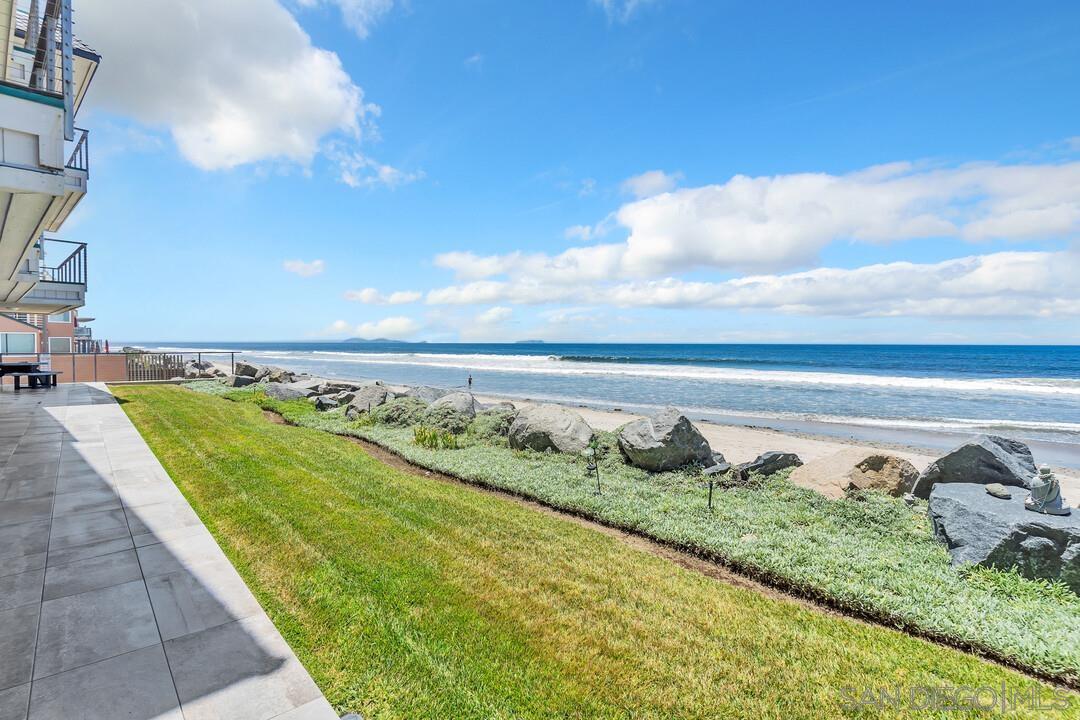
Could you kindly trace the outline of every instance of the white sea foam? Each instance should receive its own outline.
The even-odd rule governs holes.
[[[1069,379],[1017,378],[958,378],[855,374],[823,372],[766,370],[669,364],[636,364],[572,361],[550,356],[470,354],[402,353],[374,353],[327,351],[273,351],[257,353],[264,357],[286,360],[292,358],[317,356],[322,363],[361,363],[371,365],[403,365],[520,374],[535,374],[565,376],[631,377],[676,379],[724,383],[896,389],[972,393],[998,393],[1027,395],[1080,397],[1080,381]]]

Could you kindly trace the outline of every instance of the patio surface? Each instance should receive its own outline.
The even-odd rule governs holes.
[[[338,717],[110,393],[102,384],[69,384],[46,390],[0,389],[0,720],[130,719],[135,720],[334,720]]]

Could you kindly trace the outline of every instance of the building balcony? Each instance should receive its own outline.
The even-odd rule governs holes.
[[[39,243],[35,254],[21,266],[14,277],[16,287],[4,305],[13,311],[18,312],[51,314],[75,309],[84,305],[87,285],[87,244],[53,239],[42,239]],[[57,263],[49,262],[52,257],[58,258]]]

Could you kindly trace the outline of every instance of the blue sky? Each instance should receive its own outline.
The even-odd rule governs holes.
[[[122,340],[299,340],[360,335],[436,340],[547,340],[752,342],[1080,342],[1080,124],[1080,7],[1074,3],[914,2],[905,5],[584,0],[536,3],[363,0],[78,0],[75,32],[104,56],[80,124],[92,129],[92,187],[63,236],[91,243],[89,313],[98,336]]]

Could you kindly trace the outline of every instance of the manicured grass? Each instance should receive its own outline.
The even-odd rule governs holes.
[[[842,688],[990,686],[1053,697],[1050,687],[977,658],[905,635],[722,583],[633,547],[617,538],[484,492],[391,469],[345,439],[311,429],[270,424],[254,404],[232,402],[174,387],[114,387],[127,412],[336,708],[374,718],[638,718],[910,716],[911,707],[858,713],[845,711]],[[1080,708],[1073,694],[1062,718]],[[1016,716],[1047,717],[1055,712],[1037,711]]]
[[[273,409],[300,426],[362,437],[381,444],[417,464],[478,483],[509,491],[715,558],[776,585],[828,603],[847,612],[969,648],[1076,686],[1080,679],[1080,598],[1062,585],[1029,581],[1012,572],[953,567],[943,546],[933,538],[922,501],[912,508],[880,493],[867,493],[860,499],[832,500],[787,482],[784,474],[717,493],[713,511],[706,507],[706,490],[697,471],[650,474],[624,464],[610,433],[598,433],[606,452],[600,462],[604,494],[595,495],[593,482],[585,477],[582,457],[511,451],[503,438],[484,437],[480,415],[457,450],[433,450],[416,445],[411,430],[368,421],[350,424],[340,411],[320,413],[308,401],[276,402],[252,387],[230,392],[217,382],[191,383],[190,388]]]

